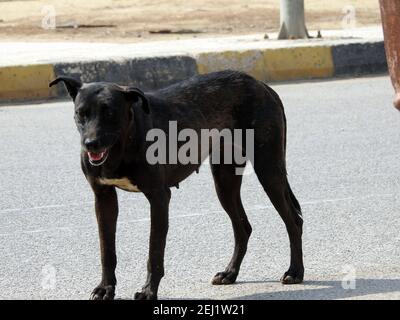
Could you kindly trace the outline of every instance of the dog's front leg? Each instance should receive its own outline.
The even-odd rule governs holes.
[[[100,240],[100,247],[102,270],[102,279],[99,285],[92,291],[91,299],[96,300],[109,300],[114,299],[116,282],[115,271],[117,260],[116,261],[115,242],[116,225],[118,213],[118,204],[117,195],[114,187],[103,187],[100,189],[94,188],[95,196],[95,208]]]
[[[164,253],[168,228],[168,210],[171,193],[169,187],[161,190],[156,190],[153,192],[145,194],[150,203],[151,209],[151,225],[149,249],[149,255],[147,265],[147,279],[145,284],[142,289],[142,291],[135,294],[135,299],[144,300],[157,299],[158,287],[161,279],[164,275]]]

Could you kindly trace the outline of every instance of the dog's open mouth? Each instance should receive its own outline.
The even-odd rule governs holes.
[[[103,164],[104,164],[107,159],[108,155],[108,150],[103,150],[105,151],[99,152],[101,153],[87,152],[89,161],[91,165],[95,166],[99,166]]]

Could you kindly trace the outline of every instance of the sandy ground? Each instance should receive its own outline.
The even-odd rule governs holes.
[[[72,0],[68,1],[54,0],[41,0],[8,1],[0,0],[0,41],[22,40],[53,41],[61,40],[134,42],[151,40],[188,38],[220,35],[270,32],[279,30],[279,0],[193,0],[189,1],[177,0],[137,0],[133,1],[123,0]],[[355,8],[356,26],[362,26],[380,23],[378,0],[343,0],[329,1],[305,0],[307,25],[309,30],[337,29],[342,27],[342,23],[345,18],[345,8],[350,5]],[[57,29],[46,30],[42,28],[42,20],[49,21],[45,16],[52,10],[49,6],[55,9]],[[163,30],[174,32],[167,34],[156,33]],[[87,25],[82,27],[73,28],[77,25]],[[93,25],[107,25],[103,26],[92,27]]]

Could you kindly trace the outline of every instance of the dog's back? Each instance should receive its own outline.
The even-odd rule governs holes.
[[[157,126],[157,120],[161,121],[158,125],[163,126],[161,122],[172,120],[183,121],[183,126],[189,117],[191,121],[190,126],[221,129],[226,128],[252,128],[256,124],[253,120],[273,121],[277,123],[282,123],[281,103],[277,94],[265,84],[242,72],[227,70],[203,75],[198,75],[189,79],[165,88],[149,93],[150,104],[155,116]]]

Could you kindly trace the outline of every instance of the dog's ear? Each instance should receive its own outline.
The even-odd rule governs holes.
[[[50,87],[60,82],[61,81],[63,81],[66,87],[69,94],[74,101],[76,97],[79,90],[82,86],[82,82],[74,78],[66,76],[59,76],[61,77],[57,77],[56,79],[49,83],[49,87]]]
[[[134,102],[137,102],[139,98],[141,99],[142,103],[142,107],[145,113],[147,114],[150,112],[149,107],[149,102],[144,92],[141,90],[135,87],[126,86],[118,86],[119,90],[125,94],[128,99]]]

